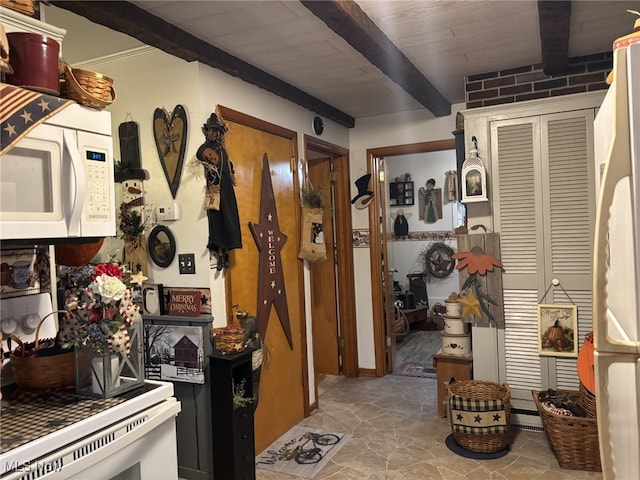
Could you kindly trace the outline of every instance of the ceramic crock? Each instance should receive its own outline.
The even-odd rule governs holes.
[[[446,354],[459,355],[466,355],[471,353],[471,339],[469,334],[456,335],[448,334],[444,331],[441,331],[442,341],[442,352]]]
[[[461,317],[462,307],[462,305],[458,302],[451,302],[445,301],[446,309],[446,315],[450,317],[454,317],[458,318]]]
[[[7,36],[9,47],[9,61],[15,73],[6,75],[7,83],[39,92],[58,96],[60,91],[58,66],[59,54],[59,44],[55,39],[43,35],[24,32],[9,32]]]
[[[452,318],[445,316],[444,319],[444,332],[448,334],[460,335],[466,333],[466,325],[461,319],[457,318]]]

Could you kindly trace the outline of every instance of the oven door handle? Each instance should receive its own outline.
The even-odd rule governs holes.
[[[79,237],[81,234],[81,218],[85,201],[85,197],[86,193],[84,165],[77,147],[77,142],[72,131],[65,129],[63,132],[65,148],[68,152],[71,159],[71,164],[75,182],[75,192],[70,192],[70,194],[75,193],[70,217],[68,220],[68,237]]]

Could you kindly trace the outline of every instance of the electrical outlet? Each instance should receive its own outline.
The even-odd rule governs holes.
[[[178,254],[179,266],[179,274],[195,274],[195,254]]]

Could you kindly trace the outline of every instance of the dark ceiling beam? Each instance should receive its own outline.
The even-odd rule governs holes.
[[[393,43],[354,1],[334,0],[336,1],[301,0],[302,4],[321,20],[333,31],[340,36],[369,61],[437,117],[451,115],[451,104],[424,76],[412,63]]]
[[[50,4],[82,16],[93,22],[131,36],[146,44],[188,61],[198,61],[264,89],[348,128],[355,127],[355,119],[351,116],[291,85],[244,61],[216,47],[209,44],[137,6],[127,1],[60,1],[52,0]]]
[[[566,73],[568,65],[568,54],[570,27],[571,7],[571,1],[559,0],[538,0],[538,4],[539,27],[540,33],[543,70],[546,75],[553,75]]]

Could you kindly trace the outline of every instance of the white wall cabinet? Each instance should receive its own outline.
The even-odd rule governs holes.
[[[500,234],[503,269],[504,310],[505,328],[473,328],[474,378],[508,383],[511,389],[514,408],[536,411],[530,391],[548,388],[578,389],[576,357],[539,356],[538,346],[537,303],[577,304],[579,328],[574,341],[581,345],[587,332],[592,329],[591,304],[591,264],[596,195],[594,187],[593,122],[595,111],[602,101],[603,93],[578,95],[567,98],[528,102],[524,105],[465,111],[465,137],[477,136],[479,146],[484,145],[489,180],[490,208],[475,211],[469,208],[470,225],[484,223]],[[515,422],[525,424],[539,424],[537,417],[520,416]],[[554,278],[559,280],[563,288],[553,287],[544,295]]]

